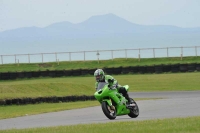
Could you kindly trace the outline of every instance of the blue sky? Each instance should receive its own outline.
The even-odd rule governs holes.
[[[11,29],[34,26],[39,27],[44,27],[57,22],[68,21],[74,23],[79,23],[91,17],[91,16],[107,14],[108,13],[112,13],[131,22],[144,25],[172,25],[182,27],[200,27],[200,0],[0,0],[0,32]]]

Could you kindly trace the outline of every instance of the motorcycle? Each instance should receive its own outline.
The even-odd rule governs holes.
[[[100,102],[102,109],[102,110],[106,117],[110,119],[111,120],[115,119],[118,116],[123,115],[127,115],[132,118],[135,118],[139,116],[139,108],[137,104],[134,100],[135,99],[130,98],[131,104],[129,105],[125,104],[129,101],[120,93],[119,93],[115,86],[111,86],[107,83],[103,82],[99,82],[96,92],[94,94],[95,98]],[[128,85],[124,85],[125,88],[128,92],[129,87]]]

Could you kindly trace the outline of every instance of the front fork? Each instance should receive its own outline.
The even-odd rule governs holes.
[[[112,100],[110,99],[104,99],[103,101],[107,103],[111,110],[115,110],[115,106],[112,104]]]

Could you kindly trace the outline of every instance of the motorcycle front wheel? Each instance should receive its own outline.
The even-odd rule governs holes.
[[[101,106],[103,111],[107,118],[110,118],[108,119],[112,120],[116,118],[116,110],[111,108],[107,103],[108,102],[102,102]]]

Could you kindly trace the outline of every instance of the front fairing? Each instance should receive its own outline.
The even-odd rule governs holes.
[[[100,102],[104,99],[110,99],[111,97],[115,97],[117,92],[117,89],[111,89],[109,88],[107,83],[103,82],[99,82],[97,89],[97,90],[94,94],[95,98]]]

